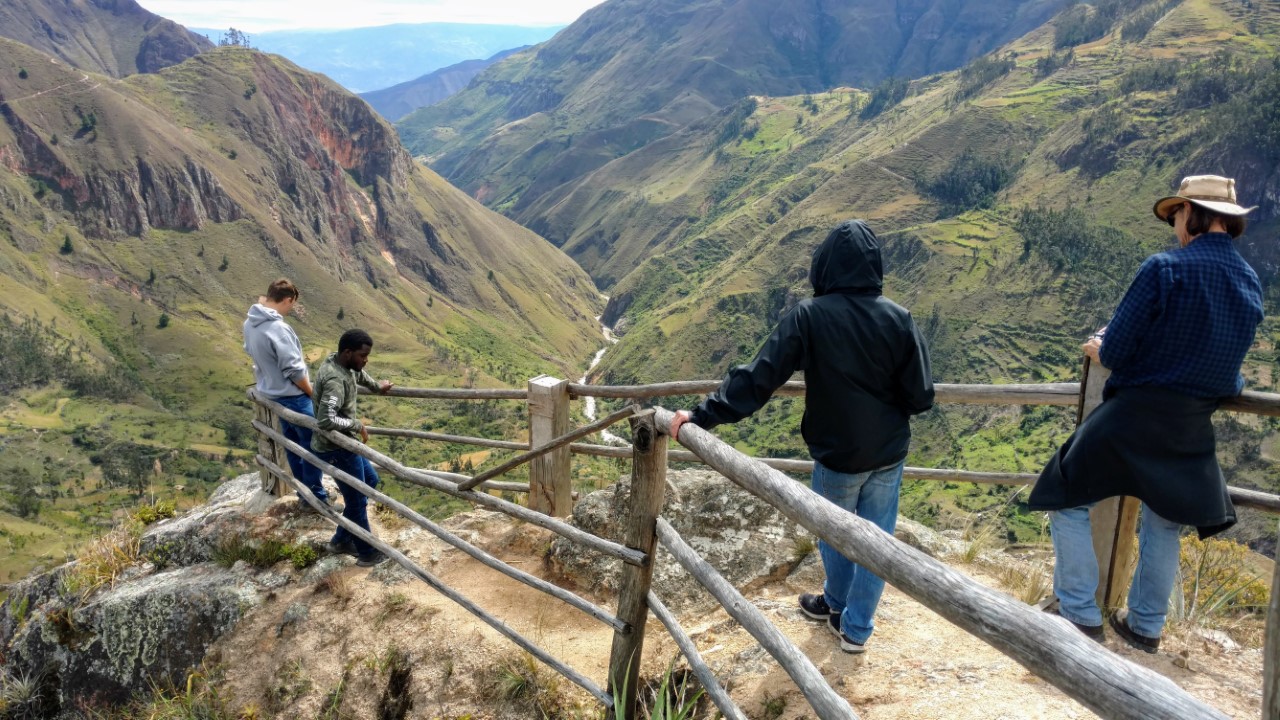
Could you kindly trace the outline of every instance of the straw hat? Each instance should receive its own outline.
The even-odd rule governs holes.
[[[1177,194],[1162,198],[1155,203],[1153,211],[1160,220],[1167,222],[1169,214],[1173,208],[1186,201],[1220,214],[1231,216],[1244,216],[1257,207],[1246,208],[1238,205],[1234,179],[1214,175],[1186,176],[1182,181]]]

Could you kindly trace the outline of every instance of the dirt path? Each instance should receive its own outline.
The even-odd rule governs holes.
[[[385,665],[391,646],[408,652],[413,668],[411,718],[528,718],[530,707],[510,707],[495,698],[495,667],[518,664],[519,652],[503,636],[389,562],[373,571],[347,566],[319,585],[296,581],[251,615],[218,647],[223,657],[237,659],[229,681],[234,697],[280,718],[316,718],[331,703],[346,669],[339,705],[353,717],[377,717],[376,704],[387,683]],[[840,652],[828,629],[797,612],[794,596],[821,583],[821,569],[809,561],[785,582],[767,587],[752,599],[802,649],[865,720],[971,720],[1016,719],[1059,720],[1097,717],[1002,654],[960,630],[893,588],[887,588],[867,655],[854,657]],[[482,566],[416,529],[377,528],[380,537],[392,537],[416,562],[603,687],[611,636],[609,629],[581,613]],[[682,623],[719,677],[729,679],[732,696],[749,717],[789,720],[814,717],[793,683],[724,611],[682,613]],[[1193,694],[1236,718],[1255,720],[1261,700],[1261,650],[1224,651],[1212,643],[1171,638],[1170,651],[1151,657],[1109,641],[1112,651],[1166,675]],[[453,531],[535,575],[543,575],[540,554],[551,537],[545,531],[485,513],[472,513],[448,523]],[[649,622],[643,675],[659,676],[677,648],[655,620]],[[591,708],[589,696],[561,679],[556,694]],[[307,616],[295,623],[284,622],[285,614],[306,606]],[[1190,671],[1173,663],[1181,650],[1190,652]],[[974,567],[965,570],[989,586],[996,583]],[[602,607],[613,608],[613,600],[601,599]]]

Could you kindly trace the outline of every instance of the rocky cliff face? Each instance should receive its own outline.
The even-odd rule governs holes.
[[[245,476],[224,486],[203,507],[184,518],[152,528],[140,538],[142,562],[126,567],[107,587],[86,593],[78,590],[77,579],[85,577],[87,558],[13,585],[0,619],[0,646],[4,647],[4,668],[10,677],[37,678],[41,686],[41,717],[72,717],[77,710],[121,703],[158,685],[182,686],[190,669],[199,667],[209,646],[238,622],[245,613],[261,603],[263,593],[274,582],[269,574],[255,573],[246,566],[224,568],[209,562],[217,541],[249,530],[254,520],[242,512],[245,497],[257,487],[256,476]]]

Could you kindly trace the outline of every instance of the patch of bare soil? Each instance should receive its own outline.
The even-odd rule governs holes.
[[[554,717],[600,717],[600,705],[571,683],[543,671],[523,695],[511,685],[521,666],[520,651],[497,631],[391,562],[370,570],[352,566],[349,559],[330,558],[302,574],[276,567],[292,579],[218,644],[211,658],[228,669],[224,690],[240,708],[255,707],[261,716],[285,718],[415,718],[447,720],[498,720],[542,717],[532,694],[542,691],[542,705]],[[960,630],[892,587],[887,588],[865,656],[846,655],[825,625],[805,618],[795,605],[795,595],[821,587],[821,567],[812,557],[787,579],[757,591],[752,599],[813,661],[865,720],[1072,719],[1097,716],[986,644]],[[574,609],[487,568],[417,528],[373,528],[435,576],[604,688],[612,633],[607,627]],[[683,612],[681,622],[748,717],[784,720],[815,717],[792,681],[723,610]],[[1197,697],[1235,718],[1256,719],[1261,702],[1262,650],[1228,649],[1190,633],[1173,633],[1159,655],[1146,655],[1108,637],[1108,649],[1165,675]],[[483,511],[458,516],[445,523],[455,532],[527,572],[544,577],[542,556],[552,536],[545,531]],[[642,674],[660,676],[677,649],[657,620],[649,619]],[[998,584],[978,567],[964,569],[986,585]],[[613,598],[596,598],[597,603],[612,612]],[[325,565],[339,567],[325,575]]]

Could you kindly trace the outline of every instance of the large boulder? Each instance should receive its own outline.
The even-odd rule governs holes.
[[[179,517],[161,521],[139,535],[118,531],[99,541],[98,556],[138,557],[137,561],[119,568],[111,581],[95,588],[77,581],[80,569],[75,561],[10,586],[8,600],[0,608],[0,672],[9,679],[35,681],[40,687],[23,709],[31,717],[79,717],[80,708],[119,704],[163,686],[183,687],[190,672],[200,667],[210,646],[296,572],[285,562],[273,568],[256,569],[240,560],[228,569],[212,562],[220,545],[233,539],[287,538],[295,542],[321,543],[332,529],[318,515],[301,513],[294,498],[262,498],[256,473],[225,482],[208,502]]]
[[[739,589],[746,589],[786,577],[814,548],[812,536],[773,507],[741,489],[716,472],[697,470],[669,471],[662,516],[705,559]],[[619,562],[563,538],[555,539],[547,556],[550,565],[563,581],[585,591],[612,595],[618,591]],[[575,505],[571,522],[592,534],[621,542],[621,522],[625,520],[630,499],[630,477],[623,477],[613,486],[586,496]],[[713,602],[712,597],[691,578],[668,552],[660,548],[653,573],[653,589],[666,604],[676,607],[693,607]]]

